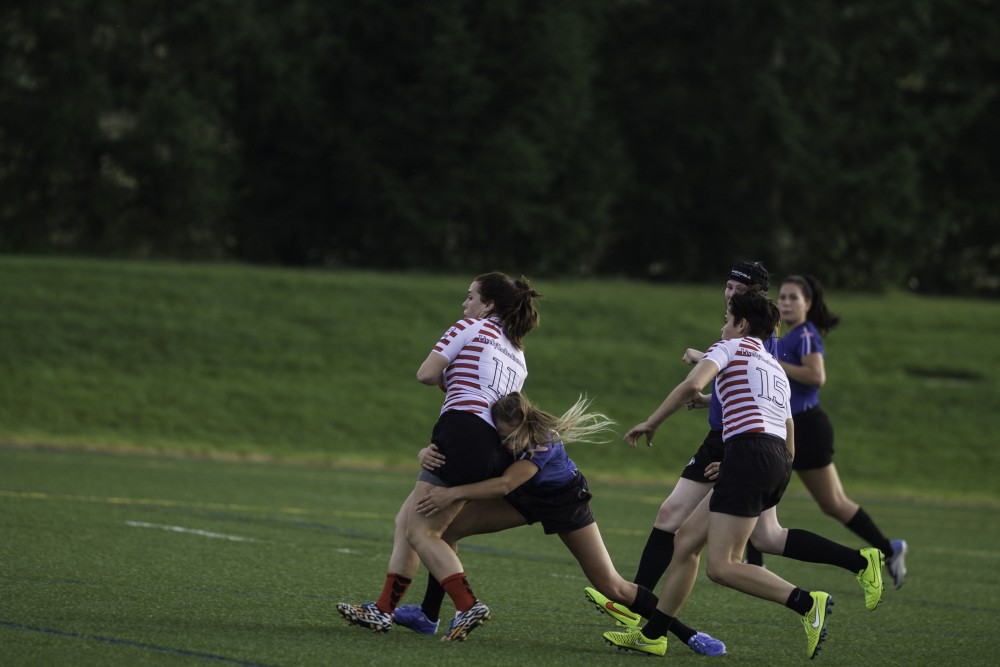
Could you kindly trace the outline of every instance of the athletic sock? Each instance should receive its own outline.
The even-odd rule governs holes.
[[[786,607],[794,611],[800,615],[804,616],[809,612],[813,605],[813,601],[809,592],[796,587],[792,592],[785,604]]]
[[[421,608],[426,617],[431,621],[437,621],[440,616],[440,611],[445,594],[444,589],[432,574],[428,573],[428,579],[424,597],[421,603]]]
[[[477,601],[472,591],[467,578],[464,572],[460,572],[443,579],[440,583],[445,592],[451,597],[457,611],[462,612],[468,611]]]
[[[669,631],[680,639],[686,644],[696,633],[696,631],[683,623],[679,619],[675,618],[669,627]]]
[[[674,617],[669,616],[657,609],[653,613],[646,625],[641,630],[642,634],[648,639],[654,639],[666,635],[675,620]]]
[[[379,610],[389,613],[393,612],[406,592],[412,580],[390,572],[387,575],[381,594],[376,603]]]
[[[763,554],[750,542],[748,542],[746,547],[745,556],[747,563],[758,566],[763,566]]]
[[[886,558],[891,556],[893,552],[890,542],[878,528],[868,514],[867,514],[860,505],[855,515],[844,526],[881,551]]]
[[[654,589],[668,567],[674,550],[674,533],[661,530],[654,527],[651,532],[642,553],[639,566],[633,581],[637,584],[651,590]]]
[[[805,562],[831,564],[845,569],[855,574],[867,566],[867,561],[861,556],[859,551],[852,549],[821,536],[811,532],[799,529],[789,529],[782,556],[788,558]]]
[[[645,618],[650,618],[658,603],[658,597],[647,588],[641,585],[637,585],[637,591],[635,599],[629,606],[629,609]]]

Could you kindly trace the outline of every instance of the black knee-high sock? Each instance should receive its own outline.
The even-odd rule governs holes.
[[[858,550],[854,550],[814,533],[799,529],[789,529],[782,556],[800,561],[836,565],[854,573],[859,572],[867,566],[867,561],[863,558]]]
[[[886,558],[891,556],[893,552],[890,542],[878,528],[870,517],[860,506],[855,514],[844,526],[881,551]]]
[[[763,554],[750,542],[748,542],[746,548],[745,557],[748,564],[759,566],[763,566]]]
[[[445,594],[445,591],[438,581],[429,572],[426,590],[421,605],[422,610],[429,620],[433,622],[438,620],[440,616],[440,611]]]
[[[693,637],[697,631],[681,622],[679,618],[675,618],[669,627],[669,631],[683,641],[686,645],[692,636]]]
[[[672,625],[675,621],[674,617],[669,616],[656,609],[648,622],[641,630],[642,634],[649,639],[654,639],[666,635]]]
[[[647,588],[641,585],[637,585],[637,591],[635,599],[628,607],[632,611],[647,619],[651,617],[656,608],[658,601],[658,597]]]
[[[655,589],[657,584],[669,565],[674,549],[674,533],[661,530],[654,527],[651,532],[642,553],[639,566],[633,581],[637,584],[651,590]]]

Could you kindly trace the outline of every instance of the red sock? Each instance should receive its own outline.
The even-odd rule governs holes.
[[[460,572],[446,578],[439,583],[451,598],[457,611],[462,612],[468,611],[476,602],[476,598],[472,591],[467,578],[464,572]]]
[[[376,602],[376,606],[383,612],[391,613],[395,610],[412,581],[412,579],[402,577],[394,573],[388,573],[386,579],[381,595]]]

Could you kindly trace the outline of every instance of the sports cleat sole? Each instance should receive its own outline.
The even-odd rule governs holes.
[[[464,641],[472,630],[482,625],[491,618],[490,610],[484,605],[477,605],[481,607],[479,611],[475,607],[464,614],[474,614],[470,617],[463,617],[461,625],[455,625],[453,620],[452,625],[441,639],[443,641]]]
[[[387,625],[368,622],[358,618],[356,610],[354,605],[346,605],[338,604],[337,607],[338,612],[350,625],[359,627],[369,629],[377,633],[387,633],[391,627],[391,622]]]
[[[893,579],[894,587],[897,589],[901,588],[905,582],[907,571],[905,563],[905,558],[908,552],[908,545],[906,541],[901,539],[897,539],[890,541],[894,551],[893,555],[886,559],[886,564]]]

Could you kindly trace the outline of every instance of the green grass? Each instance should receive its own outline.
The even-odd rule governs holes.
[[[462,557],[477,592],[495,610],[495,620],[455,647],[400,630],[383,637],[349,627],[333,611],[337,600],[373,600],[384,578],[395,512],[414,482],[416,451],[427,442],[442,395],[415,382],[414,373],[436,339],[459,314],[469,277],[285,270],[236,266],[0,257],[0,468],[0,663],[21,665],[252,664],[280,665],[519,664],[574,665],[629,659],[601,643],[605,620],[583,602],[584,577],[559,540],[531,527],[468,540]],[[829,300],[845,321],[827,340],[828,385],[822,396],[837,430],[837,464],[851,497],[862,503],[884,531],[910,541],[910,580],[869,615],[852,575],[828,568],[769,558],[768,567],[803,587],[829,590],[837,600],[828,644],[818,659],[827,664],[992,664],[998,614],[1000,541],[996,402],[1000,351],[990,338],[1000,321],[1000,303],[970,300],[832,293]],[[525,390],[543,407],[557,412],[585,392],[624,429],[645,417],[688,370],[678,361],[686,346],[705,347],[716,338],[722,315],[721,286],[667,286],[623,281],[541,280],[543,325],[526,340],[530,374]],[[595,513],[620,572],[630,578],[659,503],[706,431],[704,412],[678,415],[659,430],[656,448],[631,451],[622,442],[573,448],[572,455],[592,480]],[[681,617],[728,642],[728,663],[770,665],[802,662],[802,633],[792,613],[701,579]],[[858,547],[856,536],[820,513],[795,479],[780,507],[782,521]],[[667,654],[670,661],[702,661],[674,641]]]
[[[458,316],[470,277],[288,270],[239,266],[0,257],[0,441],[254,456],[402,466],[426,443],[441,403],[440,391],[417,384],[413,374],[443,330]],[[1000,469],[1000,448],[995,447],[996,396],[1000,395],[1000,347],[988,342],[1000,319],[1000,304],[988,301],[918,297],[910,294],[867,295],[833,292],[828,299],[845,321],[827,340],[828,383],[821,396],[837,430],[837,464],[849,492],[1000,501],[994,470]],[[705,347],[715,339],[722,319],[722,286],[657,285],[617,280],[540,280],[542,325],[526,339],[530,373],[525,390],[542,408],[560,412],[584,392],[624,430],[647,416],[688,369],[678,361],[686,347]],[[596,474],[645,480],[671,480],[706,433],[704,412],[676,415],[660,429],[655,449],[632,451],[620,443],[575,448],[573,457]],[[970,464],[988,473],[969,475]]]
[[[99,666],[229,664],[288,665],[581,665],[642,659],[617,653],[600,640],[609,623],[583,599],[584,576],[561,542],[533,526],[466,540],[461,556],[477,594],[492,607],[494,618],[462,644],[451,645],[398,628],[383,636],[349,626],[335,613],[335,602],[374,600],[384,580],[396,508],[412,487],[415,471],[45,450],[0,446],[0,639],[4,664]],[[866,507],[896,536],[906,536],[911,546],[908,581],[900,591],[888,587],[881,608],[868,613],[854,576],[838,569],[768,557],[768,567],[795,584],[829,591],[836,599],[827,642],[816,664],[995,665],[995,629],[1000,621],[1000,530],[995,507],[963,502],[860,496]],[[804,632],[791,611],[712,584],[702,575],[681,618],[728,643],[727,665],[804,665]],[[593,481],[593,507],[609,549],[624,577],[632,576],[653,516],[666,490],[662,485]],[[847,544],[862,546],[835,521],[820,516],[811,500],[793,492],[778,507],[784,525],[815,530]],[[706,660],[672,640],[666,659],[678,664],[705,664]],[[407,601],[418,601],[425,584],[422,570]]]

